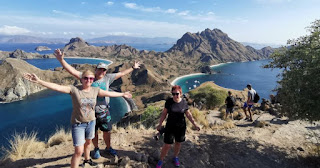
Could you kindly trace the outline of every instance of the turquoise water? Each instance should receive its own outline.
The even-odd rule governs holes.
[[[27,97],[26,99],[12,103],[0,104],[0,116],[1,114],[0,123],[0,146],[7,145],[7,141],[15,131],[19,133],[25,131],[28,133],[34,131],[38,132],[38,138],[41,140],[45,140],[54,133],[57,127],[63,127],[67,129],[70,127],[70,120],[72,109],[72,104],[70,95],[49,90],[45,90]],[[120,120],[128,110],[124,100],[121,98],[110,98],[110,111],[112,118],[112,122],[114,123]],[[34,60],[25,60],[29,63],[43,69],[47,69],[54,68],[58,66],[61,66],[56,59],[36,59]],[[100,62],[111,63],[105,60],[83,59],[72,59],[66,59],[66,61],[71,64],[76,63],[81,63],[96,64]]]
[[[267,64],[271,60],[262,60],[260,61],[245,62],[235,63],[229,63],[220,65],[212,68],[215,71],[219,73],[215,74],[207,75],[200,74],[202,75],[188,76],[183,78],[176,82],[177,85],[181,85],[184,93],[189,91],[189,90],[199,86],[200,84],[208,81],[212,81],[219,85],[223,87],[228,88],[239,90],[243,90],[249,82],[254,89],[258,92],[261,98],[265,98],[269,99],[269,95],[274,93],[273,91],[277,85],[277,80],[278,80],[277,76],[280,72],[279,68],[274,70],[262,68],[262,66]]]

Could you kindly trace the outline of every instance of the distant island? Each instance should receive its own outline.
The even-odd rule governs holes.
[[[37,51],[43,51],[50,50],[52,49],[46,46],[39,46],[34,49]]]

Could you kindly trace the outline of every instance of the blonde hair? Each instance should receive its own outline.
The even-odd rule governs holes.
[[[82,72],[82,79],[84,76],[91,75],[95,76],[95,74],[90,70],[86,70]]]

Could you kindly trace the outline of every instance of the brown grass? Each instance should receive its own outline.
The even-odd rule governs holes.
[[[36,137],[38,133],[33,132],[29,134],[26,133],[26,132],[19,134],[15,132],[12,136],[12,138],[9,142],[9,147],[7,148],[2,148],[3,152],[4,150],[4,155],[2,159],[5,160],[15,161],[20,159],[32,157],[35,154],[39,152],[44,150],[46,146],[44,142],[40,142]]]
[[[204,127],[202,128],[209,128],[209,124],[207,118],[206,119],[207,113],[204,111],[200,111],[199,109],[195,108],[190,108],[190,111],[195,121],[202,126]],[[191,122],[187,119],[186,118],[187,122],[187,126],[190,127],[192,127],[193,126]]]
[[[71,131],[65,131],[65,129],[63,128],[57,128],[55,134],[54,134],[50,137],[48,141],[47,146],[52,147],[50,146],[58,145],[64,142],[70,141],[72,140]]]

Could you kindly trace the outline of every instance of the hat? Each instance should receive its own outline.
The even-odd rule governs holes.
[[[247,84],[247,87],[251,87],[251,84]]]
[[[97,66],[97,68],[101,68],[106,69],[108,68],[108,65],[102,62],[100,62]]]

